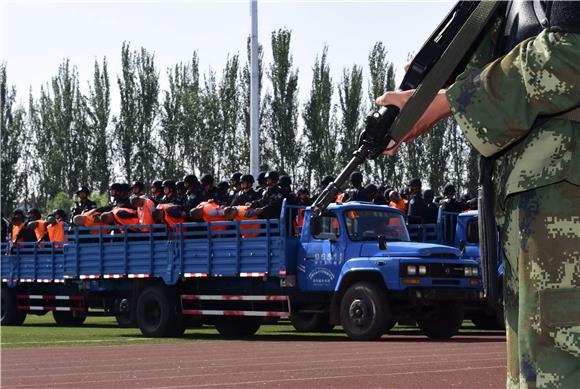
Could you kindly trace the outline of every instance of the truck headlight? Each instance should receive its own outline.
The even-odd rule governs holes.
[[[407,273],[409,275],[416,275],[417,273],[417,267],[414,265],[407,265],[407,269],[406,267]]]
[[[472,268],[468,266],[464,267],[464,276],[467,277],[471,277],[473,274]]]
[[[478,267],[474,267],[472,271],[473,276],[478,276],[479,274],[479,269]]]
[[[424,265],[420,265],[418,268],[418,274],[421,275],[426,275],[427,273],[427,267]]]

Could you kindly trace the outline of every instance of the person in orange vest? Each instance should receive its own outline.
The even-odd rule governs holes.
[[[241,206],[235,206],[224,208],[223,213],[226,220],[240,221],[255,220],[259,219],[256,213],[256,209],[252,209],[247,206],[239,205]],[[257,230],[264,227],[259,224],[240,224],[240,230],[244,231],[251,230]],[[242,238],[249,238],[258,236],[260,234],[257,232],[247,232],[242,234]]]
[[[33,230],[36,237],[36,241],[39,242],[45,239],[46,231],[46,222],[42,219],[41,214],[39,210],[35,208],[31,208],[28,212],[29,221],[27,224],[26,228]]]
[[[131,226],[138,225],[139,221],[137,211],[131,208],[115,208],[110,212],[105,212],[100,215],[100,222],[110,225]],[[120,229],[121,232],[124,232],[123,229]],[[134,231],[133,229],[129,229],[129,231]]]
[[[17,242],[35,242],[36,238],[33,230],[28,228],[25,224],[26,220],[24,211],[20,209],[15,210],[11,219],[11,225],[9,229],[11,233],[10,241],[14,243]]]
[[[152,213],[153,218],[156,224],[166,224],[170,230],[174,231],[178,231],[176,225],[188,222],[187,221],[186,214],[181,206],[173,204],[158,204],[156,208]]]
[[[92,210],[84,211],[81,215],[77,215],[73,217],[73,223],[75,226],[86,227],[90,228],[91,227],[95,227],[107,225],[105,223],[101,222],[100,217],[102,213],[97,210],[99,209],[90,209]],[[100,231],[96,228],[92,228],[89,233],[93,234],[98,235]],[[107,234],[111,231],[107,230],[103,230],[103,234]]]
[[[214,201],[204,201],[195,208],[191,210],[190,215],[193,220],[200,221],[202,220],[207,223],[223,221],[227,221],[224,215],[224,210],[220,204]],[[212,226],[211,229],[213,231],[222,231],[227,229],[227,226]]]
[[[65,221],[67,217],[65,212],[61,209],[53,210],[53,213],[48,216],[46,220],[46,225],[49,241],[55,243],[54,246],[56,248],[62,248],[63,246],[62,242],[68,241],[65,234],[65,229],[69,226]]]
[[[397,191],[394,190],[389,193],[389,197],[390,201],[389,206],[399,209],[401,211],[406,214],[407,210],[407,205],[408,201],[404,199],[402,199],[400,195]]]
[[[135,196],[131,198],[131,205],[137,209],[139,224],[145,225],[149,225],[156,224],[155,218],[153,217],[153,213],[156,209],[156,205],[154,201],[144,196]],[[140,229],[144,232],[148,232],[150,230],[147,228]]]

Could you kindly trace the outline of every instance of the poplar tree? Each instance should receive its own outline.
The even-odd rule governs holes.
[[[271,41],[273,56],[273,61],[268,68],[268,77],[272,85],[272,93],[267,96],[268,110],[266,117],[266,124],[267,132],[271,142],[271,151],[270,162],[278,171],[289,174],[296,180],[298,176],[300,155],[300,146],[297,136],[298,98],[298,71],[293,68],[292,59],[290,52],[291,34],[289,30],[281,29],[272,33]]]
[[[325,46],[320,57],[317,57],[313,68],[312,85],[309,98],[304,107],[302,114],[304,123],[306,184],[310,187],[312,179],[317,183],[321,181],[323,177],[334,172],[336,163],[335,157],[337,148],[336,135],[331,126],[332,102],[332,80],[330,76],[330,69],[327,59],[328,48]]]
[[[242,116],[240,109],[242,102],[238,87],[239,67],[239,57],[237,54],[227,59],[218,88],[219,99],[221,114],[221,125],[217,130],[217,136],[220,146],[218,149],[218,169],[221,175],[232,173],[241,170],[248,170],[249,164],[245,166],[240,165],[241,150],[238,146],[240,123]]]
[[[359,133],[362,127],[363,111],[363,92],[362,85],[363,81],[362,68],[356,64],[351,69],[345,68],[343,71],[343,75],[338,87],[340,112],[340,118],[338,130],[340,139],[340,151],[339,153],[340,161],[349,161],[357,146]]]
[[[0,162],[1,160],[1,177],[0,206],[4,215],[7,216],[11,213],[22,196],[21,190],[23,186],[23,182],[24,178],[19,170],[19,163],[22,159],[23,143],[26,138],[26,114],[24,108],[14,106],[16,97],[16,90],[14,86],[8,86],[6,64],[0,64],[0,123],[1,145]]]

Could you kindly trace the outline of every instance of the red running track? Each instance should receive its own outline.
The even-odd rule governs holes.
[[[274,338],[249,340],[221,341],[186,341],[176,344],[35,348],[2,351],[1,388],[197,388],[201,387],[238,388],[424,388],[505,388],[506,365],[505,338],[497,335],[459,336],[447,341],[431,341],[422,336],[395,336],[386,336],[378,342],[354,342],[339,338],[315,338],[311,340],[278,340]]]

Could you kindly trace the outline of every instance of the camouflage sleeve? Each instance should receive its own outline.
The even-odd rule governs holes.
[[[537,36],[522,42],[506,55],[477,70],[467,69],[446,92],[455,118],[466,136],[478,151],[485,156],[493,155],[527,135],[537,117],[541,115],[553,115],[570,109],[580,104],[580,34],[550,32],[545,30]]]

